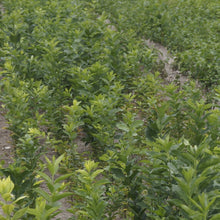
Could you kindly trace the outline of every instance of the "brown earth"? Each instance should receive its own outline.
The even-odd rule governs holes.
[[[7,121],[5,119],[2,114],[2,110],[0,107],[0,164],[4,167],[8,167],[13,161],[13,141],[11,137],[11,132],[7,129],[8,127]],[[0,206],[0,215],[4,214],[3,213],[3,212]],[[0,199],[1,201],[1,197]]]
[[[8,124],[3,115],[1,109],[0,110],[0,163],[3,164],[3,167],[9,167],[7,166],[13,162],[13,141],[11,137],[11,132],[6,128],[8,128]]]
[[[162,62],[164,65],[164,71],[165,73],[163,79],[164,79],[166,83],[176,82],[177,83],[181,86],[185,83],[189,81],[189,78],[181,74],[179,70],[174,69],[175,58],[170,54],[167,48],[162,45],[158,43],[156,43],[150,40],[146,40],[146,44],[147,44],[149,48],[156,50],[156,51],[158,55],[158,62]]]

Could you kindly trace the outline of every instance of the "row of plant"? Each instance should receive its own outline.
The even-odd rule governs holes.
[[[121,17],[108,15],[108,10],[104,7],[105,1],[43,1],[11,0],[4,2],[4,12],[0,21],[2,27],[0,33],[2,77],[1,84],[1,99],[6,110],[5,115],[8,120],[15,142],[15,163],[1,170],[2,175],[9,178],[1,180],[0,193],[4,200],[1,205],[6,216],[1,219],[52,219],[61,211],[59,202],[62,198],[70,196],[72,219],[199,219],[218,219],[220,210],[219,173],[219,111],[218,107],[220,92],[217,88],[207,100],[192,80],[181,89],[173,84],[165,86],[160,76],[161,65],[158,65],[156,54],[137,36],[135,29],[127,28],[122,21],[127,15],[127,6],[122,4],[120,9]],[[79,153],[77,142],[79,138],[91,146],[88,152]],[[46,166],[41,156],[54,149],[59,158],[46,159]],[[40,186],[41,178],[47,184],[49,191],[43,190]],[[109,19],[114,23],[114,28],[109,23]],[[109,11],[113,2],[109,1]],[[98,12],[102,7],[103,13]],[[122,1],[114,1],[118,4]]]
[[[121,30],[134,30],[137,35],[142,38],[149,38],[166,46],[171,49],[173,54],[176,58],[176,67],[184,74],[198,79],[207,86],[219,84],[219,78],[220,74],[219,65],[220,60],[219,59],[220,40],[219,33],[219,0],[194,0],[196,1],[188,0],[181,1],[169,0],[158,0],[114,1],[109,1],[97,0],[96,10],[102,12],[103,8],[114,24],[119,24]]]

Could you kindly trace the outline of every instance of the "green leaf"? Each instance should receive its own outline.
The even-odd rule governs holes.
[[[43,197],[46,201],[50,202],[51,200],[51,198],[49,194],[43,190],[39,188],[38,188],[34,190],[36,192]]]
[[[125,123],[121,122],[122,123],[119,123],[116,125],[118,129],[122,130],[126,132],[129,132],[129,128]]]
[[[181,205],[181,208],[189,214],[190,218],[192,218],[193,220],[196,219],[194,220],[199,220],[203,219],[203,215],[199,212],[192,209],[185,205]]]
[[[21,200],[27,197],[28,196],[22,196],[20,197],[13,202],[13,204],[16,203]]]
[[[220,158],[220,157],[216,156],[211,156],[213,157],[208,156],[208,157],[203,158],[200,162],[197,169],[199,170],[197,171],[203,171],[203,170],[219,164]]]
[[[47,183],[47,186],[50,192],[52,193],[56,190],[55,187],[57,184],[55,184]]]
[[[209,219],[211,220],[219,220],[220,218],[220,213],[218,214],[216,214]]]
[[[203,207],[200,206],[194,199],[190,198],[189,197],[190,200],[194,205],[196,207],[200,210],[201,213],[203,213]],[[203,201],[202,200],[202,202],[203,202]]]
[[[191,189],[189,185],[187,184],[183,178],[172,177],[178,182],[178,184],[179,190],[177,191],[181,192],[181,194],[186,196],[187,199],[189,195],[190,196],[191,196],[190,193],[190,189]]]
[[[49,169],[50,173],[50,174],[54,176],[55,171],[54,173],[54,167],[52,163],[49,159],[49,157],[48,159],[45,155],[45,159],[47,162],[47,168]],[[55,159],[55,156],[53,154],[52,161],[56,160]]]
[[[116,177],[120,178],[124,178],[125,177],[121,169],[117,168],[111,168],[112,173],[115,175],[116,175]]]
[[[98,186],[106,185],[104,184],[110,184],[111,182],[105,179],[102,179],[98,181],[95,183],[96,188]]]
[[[16,212],[12,218],[12,220],[18,220],[19,219],[27,212],[28,208],[28,207],[21,209]]]
[[[9,216],[10,216],[15,207],[13,204],[6,204],[2,206],[2,208],[3,212]]]
[[[178,199],[168,199],[168,202],[175,206],[181,207],[181,206],[183,203],[183,201]]]
[[[54,183],[58,183],[62,181],[63,180],[67,179],[69,177],[73,175],[71,174],[67,174],[63,175],[57,178],[54,182]]]
[[[98,165],[99,164],[93,161],[89,160],[85,162],[84,167],[85,165],[85,170],[89,173],[91,173],[91,171],[97,168]],[[81,173],[83,173],[82,170]]]
[[[168,170],[166,166],[162,166],[154,168],[153,168],[150,173],[153,174],[157,174],[158,175],[163,173],[167,171]]]
[[[50,208],[50,209],[46,211],[45,216],[46,217],[50,217],[53,213],[59,209],[59,207],[54,207]],[[58,213],[57,212],[57,214],[58,214]]]
[[[30,208],[28,208],[27,213],[28,213],[37,217],[41,215],[41,212],[40,214],[39,210],[34,209]]]
[[[52,185],[53,185],[53,183],[49,176],[46,174],[42,172],[38,171],[37,170],[37,174],[38,174],[48,183]]]
[[[99,169],[95,171],[91,174],[91,178],[94,179],[100,174],[104,171],[101,169]]]
[[[171,176],[173,174],[177,174],[178,172],[178,170],[176,166],[172,163],[168,162],[167,165],[169,168],[171,172]]]
[[[158,136],[158,132],[159,132],[158,128],[154,128],[150,126],[149,125],[146,129],[146,138],[151,141],[154,141]]]
[[[196,173],[196,171],[193,167],[189,167],[188,169],[183,170],[183,173],[182,171],[185,180],[186,180],[187,183],[190,183],[194,177]]]
[[[214,198],[208,203],[208,204],[206,208],[208,211],[212,205],[218,197],[220,197],[220,196],[218,196]]]
[[[135,120],[132,124],[135,128],[138,127],[142,126],[144,123],[142,120]]]
[[[89,173],[85,170],[83,170],[81,169],[76,171],[79,173],[84,177],[88,177],[89,175]]]
[[[64,193],[57,195],[53,196],[53,202],[59,201],[60,200],[66,197],[73,195],[73,193],[69,192],[64,192]]]
[[[54,176],[55,174],[56,172],[57,174],[57,170],[58,172],[60,162],[63,160],[64,156],[64,154],[60,156],[55,160],[54,167]]]

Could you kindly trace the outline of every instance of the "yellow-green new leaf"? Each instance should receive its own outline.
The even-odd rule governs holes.
[[[12,220],[18,220],[27,212],[28,208],[28,207],[21,209],[16,212],[12,218]]]
[[[5,214],[9,216],[10,216],[15,207],[13,204],[6,204],[2,206],[2,209]]]
[[[220,218],[220,213],[215,215],[209,220],[219,220]]]
[[[92,179],[94,179],[105,170],[101,169],[97,169],[99,170],[94,171],[91,176]]]

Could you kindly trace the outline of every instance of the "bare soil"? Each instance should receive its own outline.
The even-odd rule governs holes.
[[[150,40],[146,40],[146,43],[150,49],[155,49],[158,55],[158,62],[160,62],[164,63],[164,66],[165,76],[163,77],[166,83],[176,82],[177,83],[181,86],[185,83],[189,81],[189,78],[179,73],[181,72],[175,69],[174,68],[175,58],[170,54],[167,48],[162,45],[158,43],[156,43]]]
[[[8,128],[8,124],[3,115],[1,114],[2,112],[0,111],[0,163],[3,164],[3,167],[9,167],[7,166],[13,162],[13,141],[11,137],[11,132],[6,128]]]
[[[2,166],[3,167],[8,167],[12,162],[13,164],[13,141],[11,137],[11,132],[7,129],[8,127],[7,121],[5,119],[2,114],[1,107],[0,109],[0,163]],[[1,206],[0,209],[0,215],[4,214],[3,213]],[[1,201],[1,196],[0,199]]]

